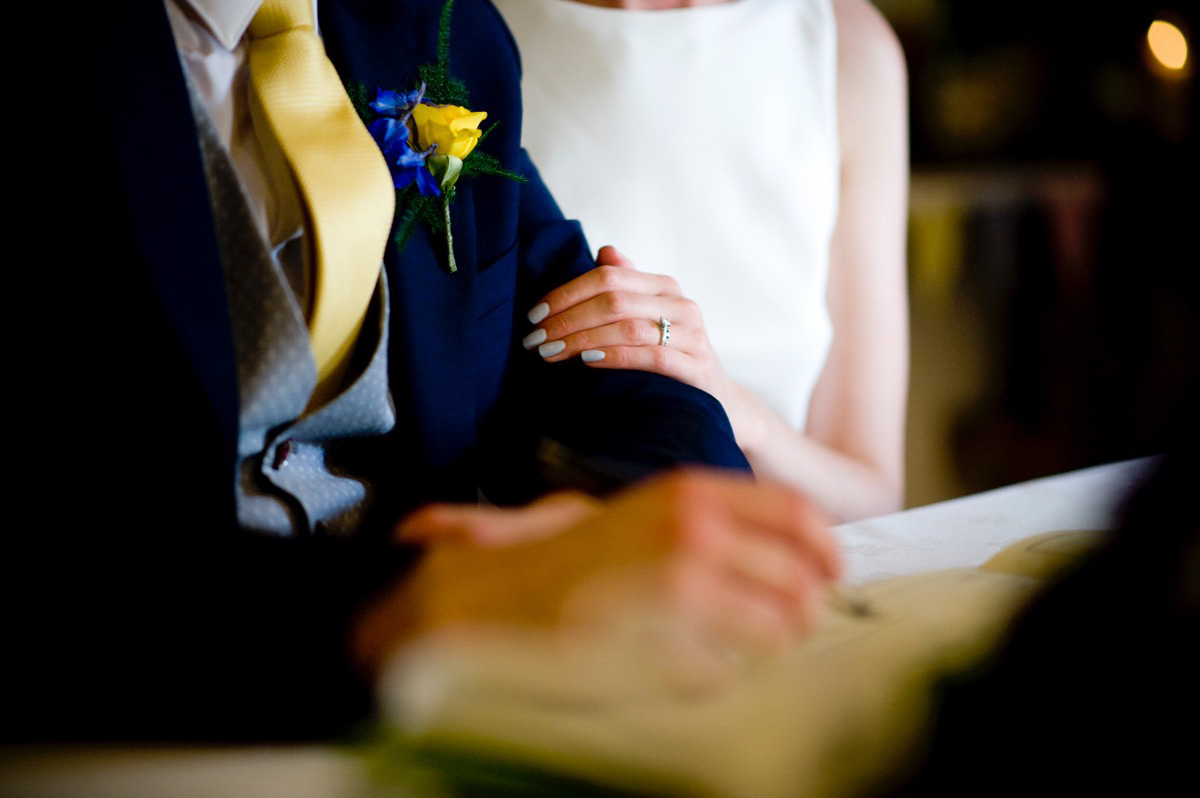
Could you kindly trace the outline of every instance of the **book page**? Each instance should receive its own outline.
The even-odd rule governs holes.
[[[573,658],[546,641],[492,635],[429,650],[409,661],[407,675],[397,674],[390,687],[391,720],[407,729],[419,746],[471,752],[632,789],[671,794],[764,798],[800,795],[832,798],[854,795],[872,775],[899,764],[918,747],[930,712],[931,686],[939,677],[984,659],[1002,639],[1013,617],[1044,585],[1043,577],[1081,556],[1100,537],[1096,532],[1068,530],[1033,536],[996,555],[986,568],[948,569],[881,580],[858,587],[855,598],[867,602],[867,613],[829,611],[813,637],[775,660],[754,665],[732,689],[685,694],[665,689],[646,668],[647,652],[615,646]]]
[[[1106,534],[1104,530],[1062,530],[1035,535],[1014,543],[992,557],[979,568],[984,571],[1016,574],[1044,580],[1050,579],[1063,569],[1079,562],[1100,543]]]

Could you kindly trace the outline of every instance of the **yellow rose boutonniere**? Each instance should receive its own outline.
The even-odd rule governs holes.
[[[480,128],[488,113],[470,110],[466,87],[450,75],[448,67],[449,39],[453,0],[446,0],[440,18],[437,62],[419,68],[417,86],[408,92],[376,88],[375,99],[368,101],[365,85],[347,87],[363,120],[382,151],[393,178],[400,217],[395,239],[397,246],[403,249],[418,223],[424,222],[434,234],[446,239],[446,269],[452,273],[457,269],[451,225],[451,206],[459,179],[477,176],[495,176],[524,182],[525,176],[505,168],[497,158],[476,148],[488,133]]]
[[[483,134],[479,127],[487,116],[487,112],[473,112],[460,106],[450,105],[438,106],[421,104],[412,109],[412,118],[416,127],[419,146],[423,149],[436,146],[436,154],[464,159],[470,154]]]

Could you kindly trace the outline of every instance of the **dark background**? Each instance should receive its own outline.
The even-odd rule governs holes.
[[[1195,118],[1196,2],[1098,4],[1079,0],[976,2],[968,0],[876,0],[900,37],[909,64],[912,176],[910,242],[913,362],[909,433],[909,506],[1075,468],[1162,451],[1164,428],[1200,363],[1200,287]],[[1171,74],[1152,59],[1145,34],[1155,18],[1169,20],[1185,31],[1191,50],[1184,70]]]

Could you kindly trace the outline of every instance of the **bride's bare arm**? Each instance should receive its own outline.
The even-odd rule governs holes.
[[[904,56],[886,20],[865,0],[834,0],[838,27],[839,135],[842,154],[841,195],[832,253],[828,301],[835,335],[827,364],[814,391],[804,436],[793,436],[789,446],[782,445],[782,420],[758,414],[764,421],[761,438],[742,444],[756,470],[801,486],[836,516],[845,520],[899,509],[903,502],[905,413],[908,384],[908,312],[905,257],[908,185],[907,84]]]

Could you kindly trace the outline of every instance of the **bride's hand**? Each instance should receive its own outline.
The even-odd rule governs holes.
[[[642,370],[669,376],[706,391],[722,400],[729,391],[728,380],[709,343],[699,306],[684,296],[673,277],[643,273],[634,268],[632,262],[610,245],[600,249],[594,269],[549,293],[528,315],[537,328],[524,339],[524,348],[534,350],[548,362],[558,362],[577,356],[591,367]],[[669,320],[669,332],[665,334],[661,319]]]

